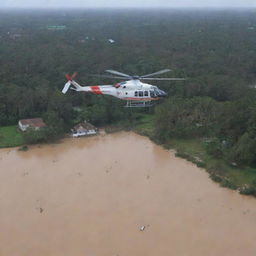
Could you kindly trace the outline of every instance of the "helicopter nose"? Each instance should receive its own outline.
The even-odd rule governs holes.
[[[162,90],[159,90],[159,96],[162,97],[167,97],[169,95],[167,93]]]
[[[163,91],[162,95],[163,97],[167,97],[169,95],[167,93]]]

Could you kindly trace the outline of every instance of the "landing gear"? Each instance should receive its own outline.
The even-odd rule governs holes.
[[[123,107],[130,107],[128,108],[133,107],[149,107],[153,106],[153,103],[150,101],[127,101],[126,105]]]

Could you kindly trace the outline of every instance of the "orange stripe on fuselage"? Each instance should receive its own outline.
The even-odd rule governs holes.
[[[102,94],[102,91],[101,91],[99,86],[90,86],[90,87],[92,91],[92,93],[97,94]]]

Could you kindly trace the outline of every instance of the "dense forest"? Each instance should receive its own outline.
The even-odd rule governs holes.
[[[256,15],[255,10],[125,10],[69,10],[41,11],[37,10],[23,11],[0,10],[0,126],[16,125],[19,119],[42,116],[49,126],[46,136],[54,139],[69,130],[71,126],[80,121],[86,119],[99,126],[123,122],[130,125],[142,114],[150,114],[154,119],[151,137],[160,143],[165,144],[172,139],[184,139],[197,138],[206,141],[206,150],[208,155],[234,166],[251,167],[253,172],[256,165]],[[77,79],[82,85],[105,84],[113,84],[113,80],[94,77],[90,74],[100,74],[111,68],[130,74],[145,74],[166,68],[173,69],[168,76],[188,78],[183,82],[157,81],[156,85],[168,92],[169,97],[163,102],[150,109],[139,110],[123,108],[123,102],[107,96],[91,95],[69,91],[66,95],[60,94],[65,81],[64,73],[78,71]],[[256,186],[256,179],[250,183]],[[113,39],[115,43],[110,43],[108,39]]]

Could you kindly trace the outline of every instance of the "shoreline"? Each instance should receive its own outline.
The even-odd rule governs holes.
[[[214,168],[212,168],[208,167],[206,162],[199,157],[179,149],[178,150],[178,146],[175,147],[174,145],[170,144],[163,144],[159,143],[151,136],[139,131],[140,130],[134,130],[132,131],[140,135],[148,137],[152,142],[168,150],[173,150],[175,154],[175,157],[178,157],[187,160],[187,161],[192,163],[209,174],[209,178],[214,182],[219,184],[220,187],[224,187],[233,190],[237,191],[239,194],[244,195],[251,196],[255,198],[256,198],[256,189],[250,185],[245,183],[240,185],[240,186],[234,183],[228,176],[222,175],[219,172],[221,171]],[[240,168],[240,172],[244,171]],[[216,162],[222,162],[217,160],[216,160]],[[239,170],[237,167],[237,171],[239,172]]]
[[[142,123],[136,124],[131,127],[126,127],[122,125],[111,125],[103,127],[104,133],[108,134],[111,133],[115,133],[123,131],[131,131],[138,134],[146,137],[150,139],[154,144],[159,145],[164,148],[168,150],[174,150],[176,157],[182,158],[194,164],[208,173],[211,180],[218,183],[222,187],[226,187],[232,190],[235,190],[239,193],[243,195],[248,195],[256,197],[256,188],[250,184],[239,180],[239,174],[243,175],[243,172],[247,169],[231,167],[222,161],[214,158],[214,164],[212,167],[201,155],[205,154],[204,150],[202,147],[196,152],[188,152],[183,148],[189,147],[190,140],[183,140],[174,139],[167,143],[160,143],[153,137],[151,129],[153,128],[149,126],[146,130],[142,121]],[[66,135],[58,141],[54,143],[54,142],[34,144],[27,144],[22,141],[17,145],[13,145],[2,147],[0,149],[9,148],[16,148],[20,151],[25,151],[29,150],[29,146],[35,145],[54,144],[62,143],[62,139],[71,138]],[[232,171],[238,176],[237,180],[232,180]],[[193,146],[199,147],[199,141],[193,141]],[[20,132],[15,128],[18,134]],[[147,126],[149,124],[146,122]],[[14,125],[12,128],[14,129]],[[101,133],[97,134],[100,135]],[[255,176],[256,179],[256,173]]]

